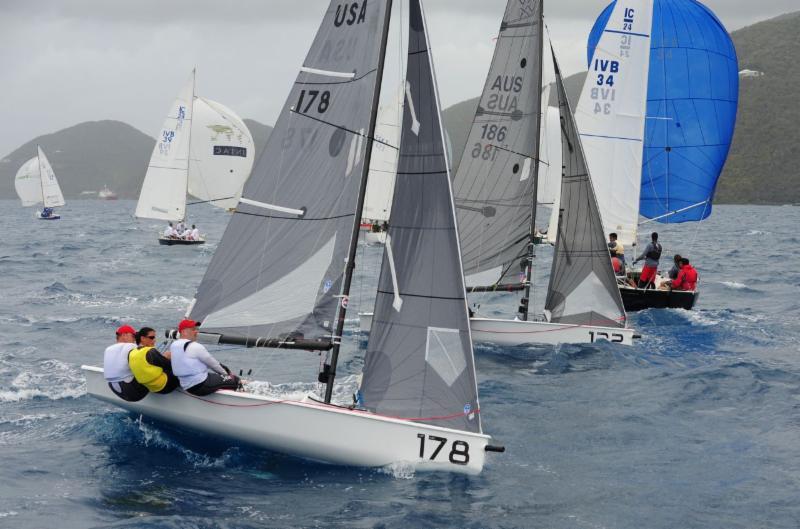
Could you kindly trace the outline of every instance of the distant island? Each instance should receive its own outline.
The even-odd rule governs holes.
[[[795,177],[800,166],[800,135],[797,131],[800,109],[796,102],[797,87],[800,83],[800,66],[795,59],[800,53],[800,11],[748,26],[732,33],[739,59],[740,77],[740,101],[733,145],[715,196],[715,203],[760,204],[800,203],[800,181]],[[58,177],[66,198],[96,198],[99,191],[107,187],[123,199],[136,199],[156,140],[129,125],[118,121],[105,120],[83,123],[33,139],[0,159],[0,199],[16,198],[13,181],[18,167],[35,155],[37,143],[43,147]],[[477,97],[444,109],[444,122],[452,143],[456,164],[463,149],[477,102]],[[253,135],[258,155],[273,128],[250,119],[244,119]],[[565,80],[570,101],[576,102],[586,73],[578,73]]]

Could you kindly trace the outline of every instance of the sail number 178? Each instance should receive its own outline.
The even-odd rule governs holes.
[[[421,433],[416,435],[419,440],[419,458],[424,459],[428,453],[428,460],[435,460],[442,450],[448,443],[448,438],[431,435],[426,435]],[[466,465],[469,461],[469,445],[466,441],[454,440],[450,446],[450,450],[448,458],[451,463],[461,465]]]

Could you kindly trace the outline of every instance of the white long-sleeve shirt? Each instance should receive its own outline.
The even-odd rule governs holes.
[[[220,364],[203,345],[197,342],[192,342],[185,346],[189,339],[178,339],[171,344],[170,348],[173,373],[178,377],[182,388],[187,389],[205,381],[208,375],[208,368],[223,376],[228,375]]]

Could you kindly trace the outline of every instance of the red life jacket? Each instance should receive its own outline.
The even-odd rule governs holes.
[[[691,264],[687,264],[682,267],[677,278],[673,284],[673,288],[677,290],[691,291],[695,290],[698,278],[698,274]]]
[[[615,273],[615,274],[619,274],[621,271],[621,264],[620,260],[616,257],[611,257],[612,266]]]

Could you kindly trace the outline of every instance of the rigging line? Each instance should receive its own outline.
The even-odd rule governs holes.
[[[219,201],[227,200],[235,198],[234,196],[231,196],[227,197],[212,199],[201,201],[190,202],[185,205],[188,206]]]
[[[390,148],[397,150],[400,148],[387,143],[376,137],[371,138],[366,134],[356,131],[347,128],[297,111],[293,108],[289,108],[289,112],[310,119],[337,129],[342,130],[351,134],[362,137],[375,143],[381,144]]]

